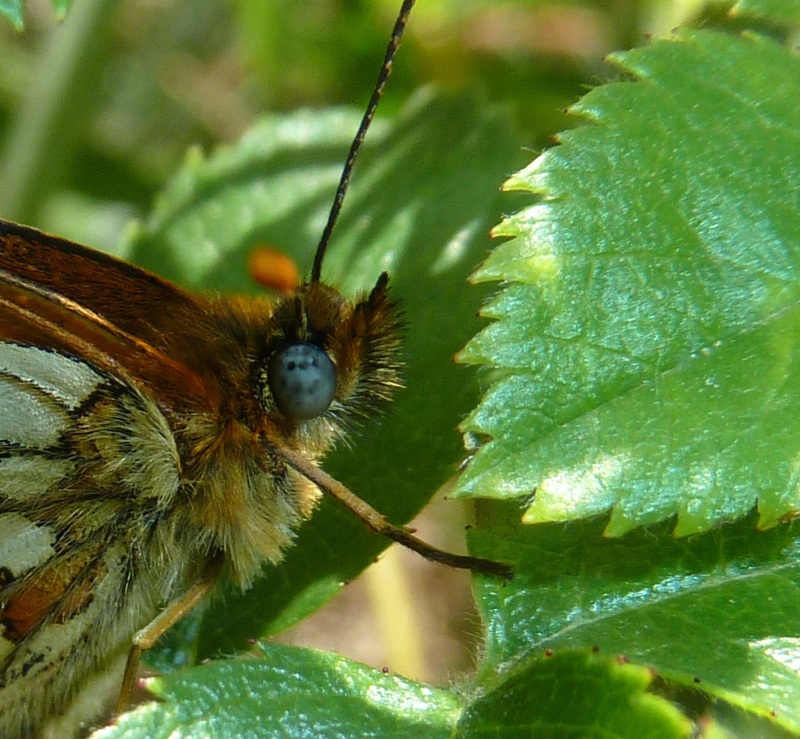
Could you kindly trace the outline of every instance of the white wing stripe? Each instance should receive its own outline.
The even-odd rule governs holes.
[[[0,439],[29,448],[44,448],[55,444],[59,439],[60,434],[70,426],[71,420],[66,410],[53,399],[35,387],[13,378],[0,376]]]
[[[40,456],[26,456],[12,453],[12,455],[0,459],[0,506],[3,499],[11,499],[28,501],[33,500],[36,495],[44,494],[53,486],[73,471],[74,467],[69,460],[47,459]]]
[[[12,375],[36,385],[61,402],[70,410],[78,406],[99,386],[103,379],[89,364],[57,352],[39,347],[21,345],[8,342],[0,342],[0,374]]]
[[[33,523],[20,514],[14,513],[0,514],[0,568],[5,568],[16,578],[25,572],[47,561],[55,553],[53,548],[54,536],[52,528],[47,526],[39,526]]]

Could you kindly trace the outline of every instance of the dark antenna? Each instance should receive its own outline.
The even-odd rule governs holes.
[[[383,94],[388,79],[391,73],[395,55],[400,44],[415,0],[404,0],[395,23],[375,87],[350,148],[327,221],[316,250],[310,282],[320,282],[322,264],[329,241],[339,215],[347,190],[356,158]]]

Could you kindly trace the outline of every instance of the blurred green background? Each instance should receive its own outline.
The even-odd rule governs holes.
[[[109,249],[127,219],[147,213],[154,195],[173,172],[189,146],[235,141],[260,112],[337,104],[365,105],[398,6],[397,0],[139,0],[77,0],[60,24],[47,0],[33,0],[25,6],[26,30],[20,34],[4,19],[0,25],[0,215]],[[603,76],[602,59],[607,52],[639,43],[647,33],[658,33],[709,11],[702,3],[629,0],[554,3],[531,0],[419,0],[380,114],[392,115],[418,86],[432,83],[447,88],[479,87],[490,101],[502,101],[512,109],[534,150],[546,144],[549,136],[567,124],[562,109]]]

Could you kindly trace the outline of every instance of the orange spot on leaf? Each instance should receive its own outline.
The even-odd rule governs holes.
[[[251,252],[249,259],[249,268],[252,275],[257,282],[283,295],[290,294],[296,290],[300,282],[299,272],[296,264],[288,255],[274,248],[262,245],[254,248]]]

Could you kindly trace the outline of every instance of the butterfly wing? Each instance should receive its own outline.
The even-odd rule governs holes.
[[[180,463],[166,419],[151,400],[129,384],[76,357],[52,349],[4,341],[0,343],[0,531],[0,736],[24,735],[38,726],[41,717],[60,712],[87,677],[130,646],[131,634],[150,620],[174,588],[194,576],[186,557],[195,555],[191,547],[174,548],[157,569],[145,560],[151,541],[159,536],[160,516],[171,507],[178,492]]]
[[[155,616],[163,602],[192,579],[203,556],[190,541],[180,542],[180,531],[165,532],[159,525],[174,505],[180,484],[181,462],[164,408],[177,413],[208,402],[202,377],[187,365],[166,339],[154,344],[162,328],[135,315],[148,300],[161,300],[161,312],[199,310],[193,297],[131,266],[29,229],[2,223],[0,234],[0,736],[21,736],[38,730],[43,719],[61,713],[87,678],[130,647],[131,634]],[[146,557],[157,548],[163,558],[156,568]],[[101,269],[116,293],[114,301],[99,274]]]

